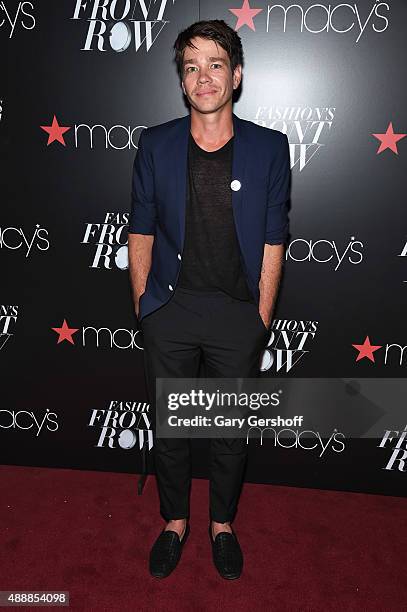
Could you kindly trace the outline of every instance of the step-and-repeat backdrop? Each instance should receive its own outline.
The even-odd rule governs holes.
[[[69,0],[61,2],[2,0],[0,7],[1,75],[0,89],[1,205],[0,232],[1,281],[0,304],[0,354],[1,362],[0,449],[1,463],[139,472],[144,447],[150,468],[153,442],[143,368],[143,343],[133,311],[128,276],[127,235],[133,163],[141,130],[187,114],[173,60],[172,45],[179,31],[199,19],[223,19],[241,35],[245,56],[243,84],[233,110],[239,117],[288,134],[292,171],[291,225],[283,281],[268,346],[263,355],[262,378],[404,379],[407,362],[407,335],[404,321],[407,286],[407,247],[404,158],[407,154],[404,71],[406,4],[403,0],[338,2],[238,0]],[[302,427],[296,425],[251,443],[247,481],[377,492],[404,495],[407,467],[405,419],[396,393],[392,400],[382,397],[379,409],[372,396],[350,414],[346,404],[319,406],[321,418],[329,417],[333,431],[321,434],[317,418]],[[193,440],[194,476],[207,476],[207,441]]]

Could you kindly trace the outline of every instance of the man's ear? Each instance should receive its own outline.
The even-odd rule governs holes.
[[[237,89],[238,88],[242,78],[242,68],[241,64],[238,64],[235,68],[234,72],[233,73],[233,89]]]
[[[184,88],[184,84],[181,80],[181,84],[184,95],[186,95],[185,86]]]

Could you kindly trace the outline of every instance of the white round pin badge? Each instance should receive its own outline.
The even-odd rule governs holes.
[[[240,190],[241,186],[241,184],[239,180],[233,180],[230,185],[230,186],[233,191],[237,191]]]

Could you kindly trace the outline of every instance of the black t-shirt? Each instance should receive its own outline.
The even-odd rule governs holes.
[[[208,152],[200,148],[189,133],[186,221],[184,250],[178,285],[182,287],[198,290],[221,290],[238,299],[254,301],[246,282],[240,257],[240,250],[234,223],[232,204],[232,191],[230,185],[232,178],[233,137],[221,148],[216,151]]]

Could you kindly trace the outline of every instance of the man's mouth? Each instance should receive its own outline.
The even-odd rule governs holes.
[[[200,96],[210,95],[216,92],[214,91],[216,90],[209,90],[207,91],[201,91],[197,92],[197,95]]]

